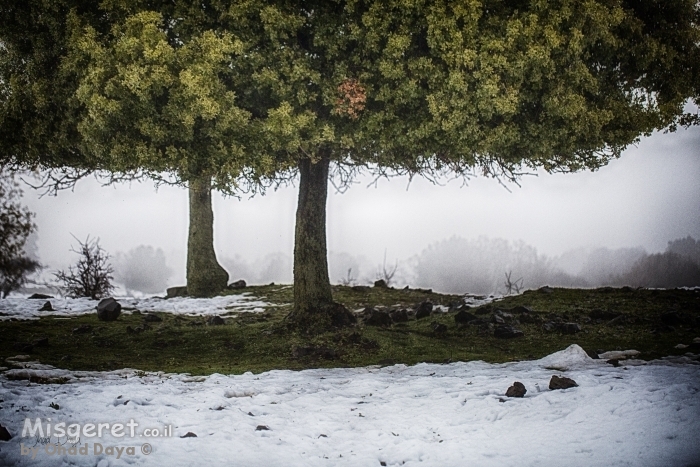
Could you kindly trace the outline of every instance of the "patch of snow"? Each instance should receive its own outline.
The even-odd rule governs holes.
[[[216,315],[233,312],[263,312],[265,307],[272,305],[246,293],[208,298],[196,298],[180,297],[165,299],[158,297],[141,298],[125,297],[115,297],[123,308],[122,312],[128,313],[134,309],[144,312],[153,312],[158,311],[193,316]],[[86,298],[69,298],[31,299],[15,297],[0,299],[0,320],[7,320],[11,318],[22,319],[36,319],[42,316],[51,316],[68,317],[96,312],[96,307],[99,301]],[[55,311],[38,311],[46,301],[50,301]]]
[[[504,364],[488,364],[483,362],[293,371],[271,371],[260,374],[193,376],[185,374],[145,373],[127,369],[114,372],[55,372],[71,382],[41,385],[0,375],[0,420],[13,436],[9,442],[0,442],[0,465],[31,466],[180,466],[203,465],[277,466],[420,466],[640,466],[693,465],[700,457],[700,397],[700,365],[687,365],[662,360],[623,367],[592,363],[577,345],[539,360]],[[25,420],[40,418],[53,424],[128,423],[132,418],[138,425],[135,437],[113,437],[108,431],[100,437],[82,437],[79,447],[89,446],[87,455],[63,453],[54,456],[41,449],[34,458],[22,454],[22,445],[35,447],[35,439],[20,437]],[[580,385],[565,391],[549,391],[550,365],[567,366],[567,375]],[[527,390],[524,398],[505,398],[505,391],[515,380],[523,383]],[[146,437],[143,429],[172,427],[172,436]],[[106,447],[135,447],[131,454],[107,454]],[[95,442],[103,446],[103,453],[94,454]],[[190,431],[197,437],[181,438]],[[153,451],[141,448],[147,442]]]
[[[590,357],[583,348],[576,344],[572,344],[564,350],[556,352],[537,361],[538,364],[544,368],[562,371],[567,371],[575,368],[579,368],[594,365],[598,365],[605,362],[600,360],[596,360]]]

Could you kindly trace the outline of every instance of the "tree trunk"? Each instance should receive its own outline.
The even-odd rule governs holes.
[[[213,245],[213,214],[211,196],[211,181],[209,177],[192,178],[189,183],[189,223],[187,265],[187,294],[194,297],[206,297],[215,295],[225,289],[229,278],[228,274],[217,261]]]
[[[333,302],[327,262],[326,223],[326,213],[327,191],[330,160],[326,152],[317,163],[313,163],[308,159],[301,160],[299,164],[300,180],[296,218],[294,258],[294,305],[292,313],[288,317],[288,321],[301,330],[312,332],[325,330],[329,328],[346,326],[355,322],[355,317],[343,306]]]

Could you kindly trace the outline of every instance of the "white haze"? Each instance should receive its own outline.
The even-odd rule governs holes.
[[[390,272],[398,262],[394,283],[423,286],[431,282],[416,270],[420,257],[441,242],[465,247],[451,255],[452,267],[446,259],[435,266],[448,276],[457,271],[469,251],[480,242],[488,247],[482,265],[495,289],[502,283],[501,276],[518,261],[511,253],[500,255],[491,246],[504,242],[514,251],[525,252],[543,264],[524,271],[526,288],[542,270],[543,265],[570,275],[585,273],[602,280],[611,273],[621,274],[639,255],[664,251],[669,241],[690,235],[700,240],[700,128],[669,134],[656,134],[624,152],[623,156],[596,172],[551,175],[541,171],[523,178],[520,186],[508,185],[510,192],[491,179],[473,178],[465,187],[460,180],[438,186],[419,178],[410,182],[406,179],[379,180],[375,187],[370,177],[363,177],[344,194],[330,192],[328,202],[328,229],[329,265],[333,282],[350,281],[365,283],[375,280],[386,256],[386,267]],[[168,286],[184,284],[187,235],[187,191],[183,188],[163,186],[156,190],[151,182],[104,187],[92,179],[79,182],[74,190],[40,198],[36,192],[26,188],[24,201],[36,214],[38,228],[37,253],[48,272],[69,266],[77,257],[70,249],[78,244],[74,238],[99,237],[102,247],[117,259],[125,259],[141,246],[157,257],[159,248],[172,274],[161,274]],[[232,280],[243,278],[250,283],[291,282],[297,187],[288,187],[249,199],[224,198],[215,193],[215,247],[221,263],[229,270]],[[601,261],[591,262],[596,253]]]

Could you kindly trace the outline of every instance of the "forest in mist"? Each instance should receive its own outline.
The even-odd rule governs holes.
[[[504,239],[483,237],[468,239],[455,236],[432,244],[415,256],[405,259],[392,258],[389,250],[382,262],[373,262],[364,256],[332,252],[329,256],[329,270],[332,283],[350,285],[371,284],[378,279],[387,279],[391,286],[430,288],[440,292],[451,293],[502,294],[540,287],[544,285],[570,287],[630,286],[668,288],[686,286],[700,286],[700,242],[689,236],[669,242],[665,251],[651,254],[641,248],[578,248],[553,257],[537,253],[536,248],[521,241],[509,241]],[[117,252],[112,259],[115,282],[123,286],[127,293],[162,293],[166,287],[177,285],[173,280],[174,272],[165,253],[161,249],[143,245],[126,252]],[[231,281],[243,279],[249,284],[292,283],[292,256],[278,251],[253,260],[240,256],[220,258],[221,263],[229,273]]]

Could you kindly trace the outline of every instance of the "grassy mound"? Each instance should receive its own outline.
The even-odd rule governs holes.
[[[693,346],[677,350],[677,344],[691,344],[693,339],[700,336],[700,290],[645,290],[604,288],[592,290],[549,288],[527,292],[476,308],[459,307],[462,297],[416,290],[334,287],[334,299],[352,310],[368,307],[388,310],[412,309],[425,300],[451,308],[448,312],[382,326],[361,324],[356,327],[309,337],[286,329],[280,324],[290,309],[291,287],[271,286],[247,287],[245,291],[273,305],[261,313],[240,313],[233,311],[221,315],[224,325],[207,324],[206,318],[154,313],[161,321],[146,322],[143,313],[123,314],[114,322],[99,322],[95,313],[67,319],[49,316],[36,320],[0,321],[0,359],[25,354],[43,363],[74,370],[108,370],[128,367],[146,371],[187,372],[194,374],[260,372],[275,369],[300,369],[318,367],[351,367],[381,364],[483,360],[489,362],[502,362],[540,358],[575,343],[588,351],[634,349],[641,352],[640,358],[650,359],[698,350]],[[494,337],[496,315],[504,316],[508,324],[524,332],[522,337],[506,339]],[[478,318],[477,324],[457,326],[454,315],[463,310]],[[565,322],[578,324],[582,331],[569,334]]]

